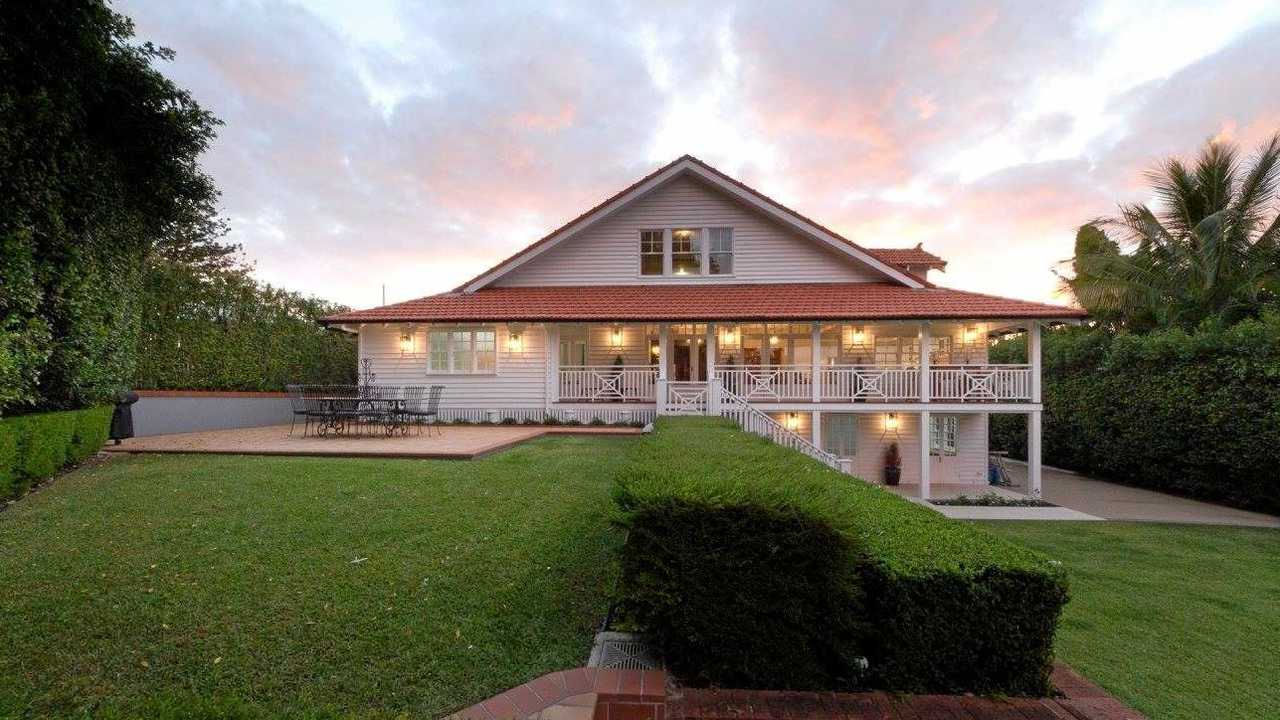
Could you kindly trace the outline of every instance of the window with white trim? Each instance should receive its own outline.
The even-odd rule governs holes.
[[[733,227],[714,227],[708,229],[709,237],[709,275],[728,275],[733,273]]]
[[[930,417],[930,454],[937,456],[955,456],[957,451],[958,416],[935,416]]]
[[[643,230],[640,235],[641,275],[662,275],[664,271],[664,230]]]
[[[850,458],[856,456],[857,444],[858,415],[850,413],[823,413],[821,420],[822,449],[840,458]]]
[[[672,229],[672,275],[702,275],[702,254],[701,231],[697,229],[686,229]]]
[[[449,329],[431,329],[428,334],[428,372],[436,374],[493,374],[496,369],[496,330],[488,328],[451,328]]]

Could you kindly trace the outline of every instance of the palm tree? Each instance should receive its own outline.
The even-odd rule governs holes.
[[[1257,314],[1262,307],[1280,298],[1280,151],[1280,132],[1261,146],[1246,168],[1241,166],[1236,145],[1209,142],[1190,168],[1178,159],[1168,159],[1146,174],[1159,201],[1156,211],[1143,204],[1121,205],[1118,216],[1098,219],[1082,227],[1077,236],[1072,277],[1063,280],[1082,305],[1104,324],[1139,331],[1175,326],[1189,329],[1209,318],[1228,323]]]

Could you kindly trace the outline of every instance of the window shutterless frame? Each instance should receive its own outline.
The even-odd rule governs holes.
[[[497,328],[489,326],[474,327],[436,327],[428,329],[427,373],[434,375],[493,375],[497,373]]]
[[[640,277],[675,277],[732,276],[734,271],[734,240],[732,227],[710,227],[681,226],[670,229],[640,229],[638,238],[639,262],[638,273]]]

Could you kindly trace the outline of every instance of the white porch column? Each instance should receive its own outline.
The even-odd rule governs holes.
[[[822,445],[821,417],[822,413],[818,411],[811,412],[811,441],[813,445],[821,449]]]
[[[715,368],[717,352],[717,340],[716,327],[714,323],[707,323],[706,328],[704,345],[705,361],[705,373],[704,378],[707,384],[707,415],[719,415],[719,403],[718,380],[715,374]]]
[[[923,500],[928,500],[930,496],[930,474],[931,470],[930,455],[930,411],[921,411],[919,415],[919,440],[920,444],[919,451],[920,466],[919,497]]]
[[[560,344],[559,339],[560,325],[548,323],[545,326],[545,344],[544,353],[546,369],[545,409],[549,414],[553,403],[559,400],[559,386]]]
[[[667,387],[667,366],[670,355],[669,338],[669,327],[667,323],[660,323],[659,327],[658,356],[658,375],[655,386],[656,413],[660,415],[666,413]],[[670,233],[667,231],[668,239]]]
[[[920,323],[919,338],[920,351],[919,356],[920,375],[919,382],[920,402],[929,402],[931,398],[930,360],[931,338],[931,327],[928,321]]]
[[[1042,403],[1041,380],[1041,329],[1039,321],[1032,321],[1028,329],[1027,338],[1027,353],[1028,361],[1031,365],[1031,403]]]
[[[1042,462],[1041,458],[1042,450],[1041,444],[1042,424],[1042,414],[1039,409],[1028,413],[1028,440],[1027,457],[1028,479],[1027,489],[1030,496],[1037,498],[1041,497]]]
[[[821,400],[821,323],[813,322],[811,329],[811,375],[812,401],[816,403]],[[818,414],[814,413],[815,419]],[[819,444],[815,441],[815,445]]]

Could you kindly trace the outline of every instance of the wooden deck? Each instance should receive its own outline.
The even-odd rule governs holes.
[[[563,434],[586,435],[638,435],[641,431],[636,428],[581,426],[486,426],[445,425],[430,434],[387,437],[303,436],[300,425],[290,437],[288,425],[271,426],[161,435],[124,440],[120,445],[106,445],[104,451],[124,453],[175,453],[297,456],[468,459],[484,456],[545,435]]]

